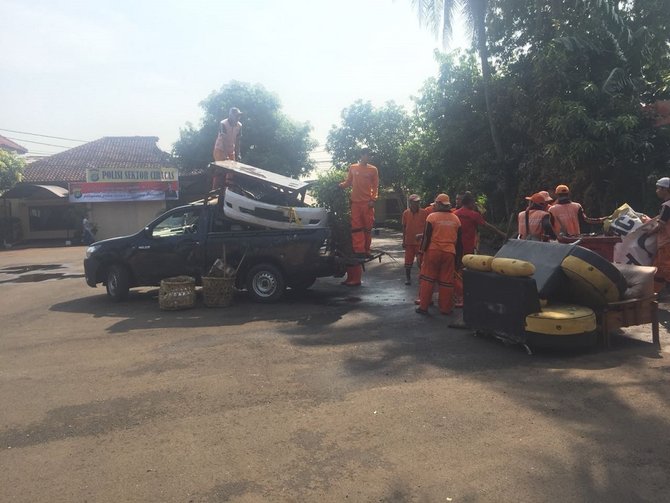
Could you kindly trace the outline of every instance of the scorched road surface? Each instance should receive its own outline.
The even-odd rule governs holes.
[[[369,266],[362,289],[347,289],[335,279],[321,280],[307,293],[291,294],[277,305],[253,305],[240,294],[231,308],[162,312],[158,307],[156,288],[133,293],[127,302],[112,305],[101,290],[88,288],[81,277],[83,247],[0,251],[0,502],[23,502],[416,501],[420,502],[523,501],[670,501],[670,369],[667,350],[659,354],[649,345],[649,326],[613,339],[613,349],[569,354],[540,353],[529,357],[521,348],[447,328],[450,317],[414,314],[415,285],[404,287],[402,264],[389,260]],[[397,240],[375,240],[401,258]],[[662,341],[667,347],[669,314],[663,310]]]

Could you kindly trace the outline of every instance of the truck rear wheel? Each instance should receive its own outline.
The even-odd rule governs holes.
[[[106,285],[107,294],[113,301],[118,302],[126,299],[129,291],[129,276],[128,271],[125,267],[118,265],[112,265],[109,269],[107,276]]]
[[[286,286],[282,272],[276,267],[270,264],[258,264],[250,269],[247,276],[246,286],[247,290],[254,300],[258,302],[269,303],[278,301],[284,293]]]

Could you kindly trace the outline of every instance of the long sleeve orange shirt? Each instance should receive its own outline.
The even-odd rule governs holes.
[[[378,194],[378,188],[379,182],[378,171],[376,167],[370,164],[362,165],[358,163],[350,166],[348,173],[347,179],[339,185],[343,188],[352,187],[351,201],[355,203],[363,202],[376,201]]]

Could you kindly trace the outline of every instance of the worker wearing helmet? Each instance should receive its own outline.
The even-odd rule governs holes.
[[[540,241],[546,241],[550,239],[556,239],[556,235],[553,227],[553,219],[551,215],[548,211],[548,203],[545,196],[539,193],[536,193],[526,198],[529,202],[528,208],[518,214],[518,233],[520,239]]]
[[[435,211],[427,216],[421,247],[425,254],[422,262],[420,278],[419,305],[415,311],[420,314],[427,314],[435,283],[438,283],[438,309],[443,314],[451,314],[454,306],[454,275],[457,262],[460,262],[462,256],[461,225],[459,218],[451,212],[450,197],[446,194],[439,194],[435,201]]]
[[[586,215],[582,206],[578,203],[571,200],[569,187],[566,185],[558,185],[555,190],[556,199],[556,203],[548,209],[549,213],[553,216],[556,229],[560,235],[569,236],[576,236],[581,235],[580,222],[591,224],[598,224],[603,222],[605,218],[590,218]]]

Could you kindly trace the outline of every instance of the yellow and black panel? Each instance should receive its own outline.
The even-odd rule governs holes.
[[[531,314],[526,317],[526,331],[531,332],[557,336],[582,334],[594,331],[597,325],[594,311],[588,307],[563,304],[553,304],[542,308],[541,312]]]
[[[505,276],[522,277],[527,277],[532,276],[535,272],[535,266],[530,262],[523,260],[511,258],[494,258],[491,263],[492,271]]]
[[[462,262],[464,267],[468,269],[484,272],[491,272],[491,264],[494,258],[493,256],[483,255],[467,254],[463,256]]]
[[[615,302],[621,299],[627,287],[624,277],[616,267],[598,254],[579,246],[575,246],[573,252],[562,261],[561,268],[568,278],[568,296],[572,302],[595,308],[601,307],[610,302]]]
[[[543,347],[556,349],[560,348],[565,349],[590,347],[595,345],[597,341],[597,328],[596,315],[592,309],[582,306],[562,304],[552,304],[542,308],[542,312],[531,314],[526,317],[526,325],[525,329],[528,343],[536,347]]]

